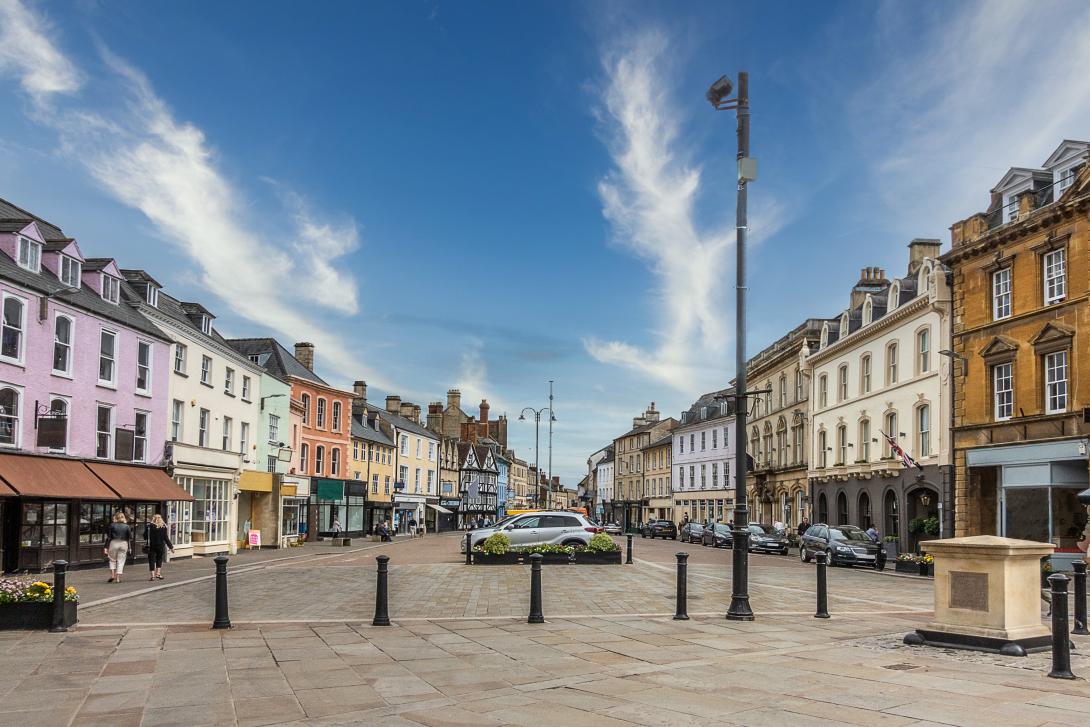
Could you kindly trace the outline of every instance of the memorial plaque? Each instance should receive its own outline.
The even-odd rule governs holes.
[[[962,609],[987,612],[989,608],[988,601],[988,592],[989,582],[987,573],[950,571],[949,576],[949,598],[948,607]]]

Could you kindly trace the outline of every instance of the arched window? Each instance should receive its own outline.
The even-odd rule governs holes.
[[[888,344],[886,348],[886,385],[896,384],[898,380],[899,352],[898,345],[895,341]]]
[[[53,361],[52,367],[54,373],[70,375],[72,360],[71,350],[72,346],[73,322],[68,316],[57,315],[55,321]]]
[[[335,447],[330,450],[330,472],[331,476],[336,477],[340,475],[340,449]]]
[[[870,448],[871,440],[870,423],[870,419],[862,419],[859,423],[859,446],[858,459],[865,462],[870,462]]]
[[[899,437],[898,422],[898,414],[894,411],[885,415],[884,433],[895,440]],[[892,449],[887,441],[883,447],[884,457],[888,458],[892,458]]]
[[[781,416],[778,421],[776,436],[777,463],[779,467],[784,467],[789,462],[790,447],[788,441],[787,427],[785,418]]]
[[[303,425],[309,426],[310,420],[311,398],[309,394],[303,393],[301,396],[301,403],[303,408],[302,421]]]
[[[828,381],[826,373],[819,376],[818,383],[818,405],[823,408],[828,405]]]
[[[845,465],[847,462],[847,449],[846,426],[841,424],[836,429],[837,465]]]
[[[25,304],[20,298],[4,295],[3,302],[2,332],[0,330],[0,356],[14,361],[23,362],[23,344],[26,325],[25,316]]]
[[[324,446],[318,445],[315,450],[315,473],[320,475],[324,473],[324,460],[325,450]]]
[[[829,330],[829,326],[828,322],[823,323],[820,335],[819,348],[825,348],[828,344]]]
[[[755,427],[754,427],[751,433],[750,447],[751,451],[750,453],[754,461],[754,465],[759,465],[762,459],[760,444],[761,443],[759,430]]]
[[[871,505],[869,495],[866,491],[862,491],[859,496],[858,509],[858,518],[857,523],[860,528],[868,528],[873,523],[873,519],[871,511]]]
[[[49,412],[51,415],[68,417],[69,412],[69,403],[65,399],[57,398],[52,398],[50,401]],[[66,441],[59,447],[50,447],[50,451],[55,451],[62,452],[66,451]],[[65,439],[67,440],[67,435]]]
[[[828,512],[828,507],[827,498],[825,493],[821,493],[818,498],[818,521],[822,523],[829,523]]]
[[[919,330],[916,335],[917,373],[921,374],[930,371],[930,328],[926,327]]]
[[[818,444],[817,461],[821,469],[827,467],[828,456],[827,439],[826,433],[823,429],[818,432]]]
[[[779,405],[781,409],[787,407],[788,395],[787,379],[786,374],[781,374],[779,381]]]
[[[316,403],[316,427],[320,429],[325,429],[326,407],[326,399],[319,397]]]
[[[885,529],[885,535],[899,535],[899,511],[897,499],[894,492],[891,490],[885,494],[883,510]]]
[[[339,432],[341,428],[341,422],[342,406],[340,401],[334,401],[332,405],[332,419],[331,423],[333,432]]]
[[[804,516],[803,507],[803,492],[800,490],[795,492],[794,499],[794,504],[795,518],[796,522],[801,522]]]
[[[772,467],[775,459],[774,455],[773,436],[771,424],[766,422],[764,426],[764,440],[763,447],[766,466]]]
[[[863,395],[870,393],[871,389],[872,358],[870,354],[864,354],[860,360],[860,391]]]
[[[845,492],[840,492],[837,497],[837,525],[845,525],[849,524],[848,501]]]
[[[842,339],[846,337],[849,333],[849,317],[847,312],[844,312],[841,317],[839,327],[839,338]]]
[[[300,449],[300,472],[305,475],[308,471],[309,447],[308,443],[302,443]]]
[[[931,279],[931,264],[925,263],[920,270],[918,284],[917,288],[922,296],[930,291]]]
[[[931,453],[930,407],[926,404],[921,404],[916,411],[916,429],[918,457],[928,457]]]
[[[897,308],[899,304],[900,290],[900,282],[895,280],[890,289],[887,301],[887,311],[891,311]]]
[[[12,388],[6,387],[0,390],[0,445],[13,446],[19,446],[19,429],[21,396],[19,392]]]
[[[847,364],[842,364],[838,369],[838,385],[837,400],[839,403],[848,399],[848,369]]]
[[[868,325],[872,322],[873,310],[873,304],[870,295],[868,295],[862,307],[862,325],[864,326]]]

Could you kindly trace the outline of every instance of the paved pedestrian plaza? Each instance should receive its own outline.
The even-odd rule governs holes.
[[[83,593],[79,625],[66,634],[0,632],[0,725],[381,725],[385,727],[467,725],[911,725],[1090,725],[1090,689],[1085,681],[1048,680],[1048,653],[1022,659],[902,646],[899,637],[930,617],[931,581],[868,571],[830,570],[830,620],[812,619],[814,567],[781,556],[752,556],[750,589],[757,620],[743,624],[722,618],[730,599],[730,552],[637,539],[633,566],[546,566],[543,571],[545,625],[527,625],[529,570],[526,566],[464,566],[454,535],[335,549],[317,543],[296,550],[242,554],[230,559],[230,630],[212,631],[214,583],[211,559],[171,563],[165,582],[148,583],[140,570],[121,586],[107,585],[102,571],[76,571],[71,578]],[[390,555],[390,627],[371,627],[375,596],[375,555]],[[689,621],[674,621],[674,552],[690,551]],[[1073,672],[1090,676],[1090,637],[1075,637]]]

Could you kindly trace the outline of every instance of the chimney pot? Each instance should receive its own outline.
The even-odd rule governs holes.
[[[447,404],[449,408],[460,409],[461,397],[460,389],[452,388],[447,391]]]
[[[400,414],[401,402],[400,396],[394,395],[388,395],[386,398],[386,411],[393,414]]]
[[[482,399],[479,409],[480,411],[480,423],[487,423],[489,414],[490,407],[486,399]]]
[[[294,356],[301,364],[309,370],[314,371],[315,344],[308,342],[297,342],[294,347]]]

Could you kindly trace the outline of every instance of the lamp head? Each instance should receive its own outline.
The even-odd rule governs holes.
[[[718,108],[719,103],[730,95],[733,89],[732,82],[728,76],[723,75],[710,86],[706,94],[706,97],[713,107]]]
[[[519,414],[521,415],[517,418],[521,421],[525,421],[525,415],[523,414]]]

